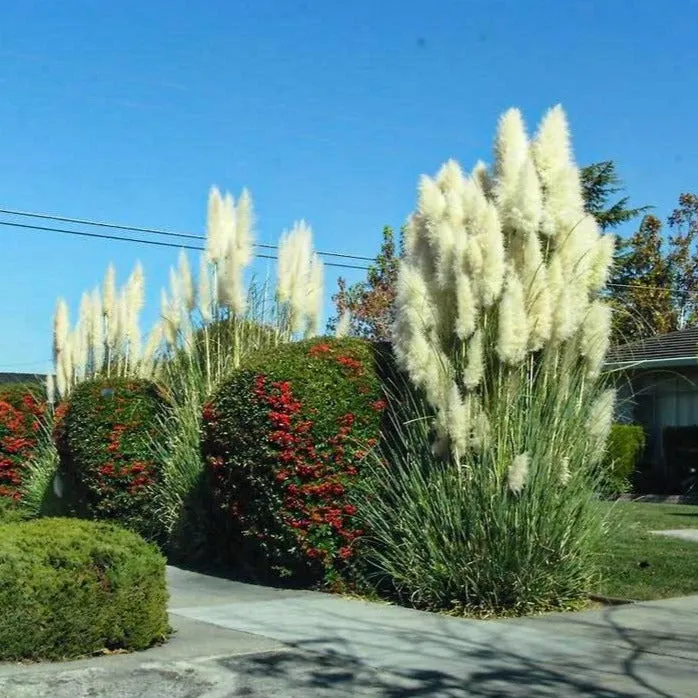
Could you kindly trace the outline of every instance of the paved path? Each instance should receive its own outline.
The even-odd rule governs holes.
[[[691,541],[698,542],[698,529],[671,529],[667,530],[651,531],[655,534],[678,538]]]
[[[309,592],[287,591],[247,585],[170,568],[171,618],[177,633],[167,645],[141,653],[98,658],[69,663],[26,666],[0,665],[0,696],[16,697],[200,698],[249,697],[400,696],[598,696],[609,698],[624,696],[695,697],[698,693],[698,597],[616,607],[598,611],[503,621],[468,621]]]

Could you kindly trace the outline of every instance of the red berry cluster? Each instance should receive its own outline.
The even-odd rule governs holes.
[[[22,482],[22,475],[37,445],[38,435],[45,410],[45,405],[36,400],[32,394],[8,394],[0,397],[0,496],[9,497],[17,501],[21,497],[19,487]]]
[[[326,567],[333,567],[338,559],[347,561],[352,555],[352,543],[363,532],[354,524],[355,506],[345,503],[348,480],[357,475],[358,451],[349,444],[355,417],[351,412],[338,419],[337,433],[320,446],[315,443],[312,431],[313,422],[301,416],[302,405],[293,395],[289,381],[269,382],[265,376],[258,375],[255,382],[254,393],[257,400],[268,408],[267,417],[271,428],[267,439],[275,452],[275,459],[278,464],[274,477],[281,491],[282,507],[279,514],[284,524],[294,530],[300,547],[308,558],[319,560]]]

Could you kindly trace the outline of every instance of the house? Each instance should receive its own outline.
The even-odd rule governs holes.
[[[651,471],[666,489],[677,489],[688,468],[698,462],[698,328],[691,328],[634,341],[612,349],[607,358],[606,368],[615,379],[618,389],[617,421],[635,423],[645,427],[647,444],[643,460],[645,469]]]
[[[45,383],[46,376],[42,374],[24,373],[6,373],[0,372],[0,385],[11,383],[23,383],[27,384],[38,383]]]

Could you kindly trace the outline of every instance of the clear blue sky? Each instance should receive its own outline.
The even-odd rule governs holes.
[[[520,106],[532,127],[547,107],[561,101],[570,115],[579,163],[614,158],[635,202],[653,204],[664,217],[682,191],[698,191],[698,3],[687,0],[586,1],[442,0],[438,3],[403,0],[355,0],[348,2],[277,0],[224,1],[146,0],[48,2],[24,0],[4,5],[0,35],[0,206],[184,230],[202,231],[207,191],[212,182],[236,192],[249,186],[256,202],[259,240],[274,243],[282,229],[303,216],[313,225],[318,249],[375,255],[383,224],[401,225],[414,203],[417,177],[453,156],[469,168],[479,156],[488,159],[497,116],[509,106]],[[45,370],[50,353],[50,327],[55,297],[63,294],[75,308],[82,290],[97,284],[110,260],[124,276],[139,257],[148,275],[149,319],[157,312],[156,297],[177,251],[64,237],[0,227],[0,370]],[[337,275],[328,270],[328,297]]]

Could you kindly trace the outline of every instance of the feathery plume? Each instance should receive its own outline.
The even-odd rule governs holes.
[[[209,265],[206,257],[201,254],[198,279],[198,291],[197,296],[198,304],[198,308],[204,323],[209,323],[212,319],[214,298],[212,296],[211,284],[209,274]]]
[[[196,306],[196,298],[191,270],[188,258],[184,250],[180,250],[178,264],[179,286],[181,290],[182,300],[185,308],[187,312],[191,312]]]
[[[599,376],[609,346],[612,316],[612,310],[610,306],[602,301],[597,299],[590,304],[581,327],[580,346],[580,354],[586,358],[589,376],[595,378]]]
[[[152,378],[154,373],[154,368],[156,364],[158,351],[164,338],[163,327],[163,321],[158,321],[152,328],[147,340],[139,368],[139,373],[142,378]]]
[[[528,453],[521,453],[515,457],[510,466],[507,475],[509,489],[514,495],[519,495],[525,486],[528,477],[529,469],[529,457]]]
[[[616,244],[615,236],[610,234],[606,234],[600,236],[596,242],[593,255],[593,261],[591,267],[589,278],[590,291],[598,291],[605,287],[614,259]]]
[[[223,200],[220,192],[218,188],[214,186],[210,189],[208,200],[207,224],[206,253],[209,261],[214,264],[219,264],[225,255],[226,245],[225,233],[223,225]]]
[[[455,278],[456,286],[456,299],[457,315],[455,331],[457,336],[461,339],[466,339],[472,335],[475,330],[478,314],[478,309],[475,295],[469,278],[465,273],[461,273]]]
[[[90,332],[92,359],[92,370],[95,375],[99,374],[103,370],[105,357],[104,332],[104,321],[101,296],[98,286],[92,292],[90,308],[91,308],[90,326],[91,326]]]
[[[529,333],[525,304],[524,291],[519,277],[514,268],[510,267],[507,274],[505,287],[499,306],[497,354],[503,362],[513,365],[520,363],[526,355]]]
[[[47,398],[47,403],[51,406],[55,405],[56,397],[56,390],[54,374],[50,373],[46,376],[46,382],[45,386]]]
[[[114,346],[117,329],[117,310],[116,273],[113,264],[109,264],[105,276],[103,284],[103,289],[102,306],[107,328],[107,339],[110,346]]]
[[[236,208],[236,236],[237,258],[238,262],[241,267],[246,267],[251,262],[253,254],[253,225],[254,221],[253,206],[251,195],[247,189],[243,189]]]
[[[338,338],[342,338],[348,336],[350,332],[351,328],[351,314],[348,310],[344,310],[340,316],[336,326],[335,335]]]
[[[306,336],[311,337],[316,336],[319,330],[323,304],[324,278],[324,265],[317,253],[313,253],[308,274],[308,285],[306,293],[306,307],[305,311],[307,318]]]
[[[484,374],[484,358],[483,333],[481,329],[477,329],[469,341],[467,351],[467,362],[463,374],[463,382],[466,388],[473,389],[478,386],[482,379]]]
[[[563,486],[567,485],[571,477],[569,466],[569,458],[566,456],[562,458],[560,472],[560,482]]]
[[[591,453],[593,458],[600,460],[605,451],[606,443],[612,424],[615,405],[616,393],[613,388],[604,390],[592,405],[590,409],[587,425],[588,434],[590,438],[591,448]]]

